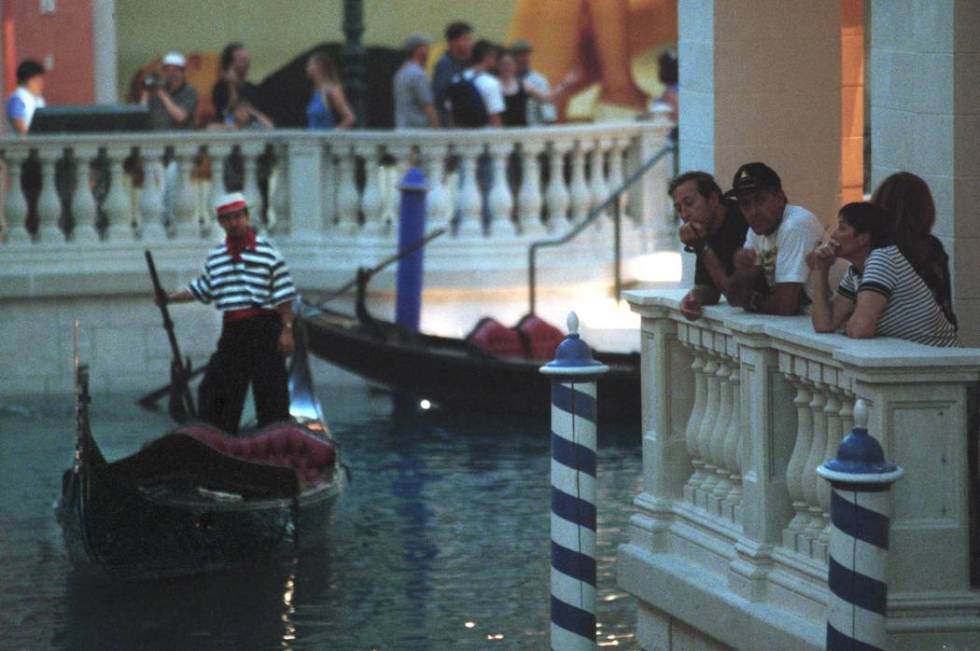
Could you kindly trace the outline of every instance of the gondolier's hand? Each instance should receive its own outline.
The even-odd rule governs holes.
[[[278,350],[284,357],[288,357],[293,353],[295,346],[295,342],[293,334],[293,328],[292,323],[284,324],[283,325],[279,338],[278,345]]]
[[[194,300],[193,294],[186,290],[178,292],[170,293],[163,291],[155,294],[154,299],[157,306],[163,306],[170,303],[182,303]]]

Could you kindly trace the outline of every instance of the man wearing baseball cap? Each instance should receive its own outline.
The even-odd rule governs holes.
[[[259,235],[250,227],[247,202],[241,193],[235,192],[220,197],[215,209],[218,221],[227,237],[225,242],[213,248],[207,257],[202,275],[189,283],[186,289],[166,296],[167,302],[212,301],[223,316],[222,334],[199,389],[199,416],[230,434],[237,433],[247,390],[251,382],[259,426],[289,418],[288,378],[284,358],[294,350],[292,301],[296,294],[289,271],[281,255],[264,236]]]
[[[551,88],[548,79],[540,73],[532,69],[530,59],[533,49],[531,43],[523,39],[517,39],[511,43],[509,50],[514,58],[518,77],[535,88],[541,95],[549,95]],[[532,96],[528,98],[527,115],[528,126],[540,125],[555,122],[558,116],[556,107],[551,102],[542,102]]]
[[[406,59],[395,75],[393,81],[393,96],[395,111],[395,128],[422,128],[438,126],[438,118],[435,108],[434,97],[424,69],[430,50],[431,38],[424,34],[414,34],[405,39],[404,48]]]
[[[145,79],[140,101],[149,108],[151,129],[162,130],[184,129],[192,127],[195,112],[198,102],[198,96],[194,88],[187,83],[185,78],[186,58],[178,52],[169,52],[162,58],[162,79],[149,74]]]
[[[814,214],[802,207],[789,204],[778,175],[773,169],[761,162],[752,162],[740,166],[733,179],[732,188],[724,196],[735,198],[749,228],[743,249],[735,255],[735,271],[729,283],[728,300],[730,304],[743,307],[748,311],[779,315],[795,315],[810,302],[805,290],[809,277],[809,269],[805,257],[822,240],[823,228]]]

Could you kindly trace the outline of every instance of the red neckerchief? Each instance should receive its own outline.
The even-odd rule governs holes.
[[[226,248],[233,261],[240,261],[243,250],[254,250],[256,245],[256,234],[254,230],[250,228],[246,232],[245,237],[240,240],[234,240],[229,237],[225,241]]]

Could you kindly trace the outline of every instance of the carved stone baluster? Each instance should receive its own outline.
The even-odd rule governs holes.
[[[733,488],[729,478],[729,471],[725,464],[725,441],[733,411],[732,404],[732,388],[729,379],[732,371],[730,362],[726,357],[722,357],[717,373],[720,396],[719,412],[711,438],[710,447],[710,461],[714,466],[715,480],[710,490],[709,503],[709,510],[716,515],[721,515],[721,502]]]
[[[562,142],[550,142],[549,147],[549,179],[545,198],[547,206],[548,219],[546,225],[546,230],[551,233],[555,233],[567,223],[570,198],[564,179],[564,165],[565,155],[569,149],[569,144]]]
[[[823,456],[824,460],[836,458],[842,436],[841,431],[841,419],[840,412],[842,408],[839,390],[830,386],[824,410],[827,427],[827,438]],[[823,512],[822,515],[825,525],[814,544],[814,557],[826,561],[830,530],[830,519],[831,487],[829,481],[817,481],[817,492],[818,502]]]
[[[211,178],[209,195],[201,223],[201,234],[209,234],[215,219],[215,209],[221,196],[227,193],[225,182],[225,172],[232,153],[231,145],[209,144],[207,149],[210,158]]]
[[[518,231],[523,235],[536,238],[544,234],[545,230],[541,220],[541,210],[543,202],[540,181],[541,172],[538,158],[545,148],[542,142],[521,142],[521,154],[522,176],[521,186],[518,193],[518,206],[517,217]]]
[[[707,508],[707,496],[717,479],[715,473],[715,465],[710,462],[710,444],[715,425],[719,417],[720,397],[720,389],[717,374],[719,365],[706,342],[708,354],[707,362],[703,370],[706,385],[705,412],[698,435],[698,449],[703,462],[704,478],[700,485],[695,488],[695,500],[697,505],[703,508]]]
[[[729,492],[724,498],[722,508],[724,516],[731,520],[736,521],[742,498],[742,470],[740,453],[742,433],[741,428],[741,414],[740,369],[736,358],[732,363],[731,372],[729,376],[732,398],[732,406],[728,430],[725,437],[724,450],[725,466],[729,474],[729,480],[732,486]]]
[[[107,219],[105,237],[106,241],[116,241],[132,239],[134,235],[133,224],[133,214],[129,191],[127,187],[129,180],[126,176],[124,168],[124,162],[132,152],[131,146],[110,146],[105,149],[109,172],[109,184],[108,191],[103,201],[102,207]]]
[[[338,223],[338,181],[339,167],[334,155],[334,146],[324,143],[322,152],[321,173],[321,185],[323,210],[322,221],[322,228],[326,233],[337,229]]]
[[[803,474],[804,494],[810,519],[803,533],[805,548],[797,548],[802,553],[813,555],[813,542],[817,539],[825,524],[822,510],[818,500],[818,483],[822,482],[816,474],[816,467],[825,461],[824,454],[826,448],[827,434],[827,424],[824,409],[826,402],[826,387],[821,383],[813,383],[811,406],[813,425],[813,437]]]
[[[62,205],[56,188],[56,165],[63,152],[59,149],[41,149],[37,150],[40,157],[42,177],[42,186],[37,205],[38,224],[37,241],[48,243],[65,243],[65,235],[60,226],[62,215]]]
[[[337,154],[340,173],[340,178],[337,196],[337,204],[338,224],[343,232],[353,235],[359,233],[360,229],[358,217],[360,202],[360,195],[356,184],[355,173],[355,156],[350,147],[345,145],[337,150]]]
[[[624,182],[623,167],[623,148],[627,145],[627,140],[623,138],[612,138],[609,153],[608,193],[616,192]],[[619,197],[618,203],[621,205],[621,213],[625,211],[626,194],[625,193]]]
[[[26,150],[14,149],[7,149],[4,153],[8,175],[4,208],[6,223],[8,230],[5,237],[5,245],[22,245],[29,244],[32,240],[30,232],[26,229],[26,224],[29,208],[22,186],[22,167],[29,154]]]
[[[489,203],[490,221],[486,226],[487,236],[492,234],[494,224],[506,224],[505,230],[509,230],[512,234],[519,234],[518,224],[512,220],[514,201],[509,185],[507,175],[507,166],[508,158],[514,146],[510,143],[496,143],[489,146],[489,150],[493,166],[493,182],[487,198]]]
[[[437,145],[423,150],[427,172],[428,189],[426,206],[427,212],[427,222],[430,228],[447,226],[452,216],[452,207],[449,194],[445,184],[444,172],[447,150],[445,146]]]
[[[363,158],[365,167],[365,183],[361,201],[361,211],[364,217],[364,233],[375,237],[385,232],[383,219],[384,205],[383,175],[381,173],[381,156],[379,147],[375,145],[359,145],[355,147],[356,154]]]
[[[692,411],[688,421],[685,433],[685,438],[690,459],[695,471],[685,484],[684,495],[689,502],[695,503],[695,491],[704,481],[705,477],[703,457],[699,449],[699,434],[701,430],[701,425],[706,413],[706,400],[705,357],[699,346],[695,346],[692,366],[695,382],[695,391]]]
[[[275,166],[270,175],[269,183],[270,189],[269,209],[267,212],[270,222],[274,224],[274,230],[278,233],[291,232],[289,209],[289,150],[287,142],[281,142],[276,147],[276,161]],[[315,224],[320,220],[314,220]]]
[[[797,390],[794,400],[797,410],[797,428],[795,445],[787,469],[787,490],[790,496],[795,515],[783,533],[783,545],[797,551],[799,535],[807,528],[810,518],[804,492],[804,475],[808,458],[812,447],[813,429],[813,420],[810,405],[812,395],[809,389],[809,383],[803,378],[799,378],[793,383]]]
[[[72,215],[74,223],[72,234],[72,241],[80,243],[98,242],[99,236],[96,225],[97,207],[90,180],[90,161],[94,159],[98,152],[97,146],[91,146],[75,146],[73,153],[75,168],[75,187],[71,197]]]
[[[199,220],[196,211],[196,203],[192,186],[191,175],[193,164],[199,149],[198,145],[175,145],[174,158],[177,170],[177,179],[174,191],[174,231],[177,238],[198,238],[200,234]]]
[[[586,182],[585,173],[585,151],[581,141],[576,141],[573,157],[572,175],[570,192],[571,210],[571,220],[576,223],[583,221],[587,217],[591,204],[592,195]]]
[[[590,154],[590,176],[589,183],[592,205],[597,207],[607,200],[609,193],[609,188],[606,181],[605,162],[605,153],[610,145],[610,138],[598,138]],[[595,223],[597,228],[601,228],[604,220],[598,219]]]
[[[139,206],[142,225],[142,235],[143,239],[152,241],[166,239],[167,235],[162,222],[163,202],[163,190],[165,173],[163,163],[164,148],[160,146],[149,146],[140,148],[143,161],[143,188]]]
[[[458,199],[459,221],[457,232],[460,236],[473,237],[481,237],[483,233],[481,208],[482,210],[482,199],[476,178],[477,168],[477,160],[483,149],[483,145],[476,145],[468,144],[459,147],[460,155],[462,160],[461,171],[463,178]]]
[[[262,230],[266,224],[261,193],[258,182],[258,160],[265,150],[265,144],[261,142],[243,142],[240,147],[243,164],[244,175],[242,192],[248,203],[252,226],[258,230]]]
[[[391,169],[389,178],[390,182],[391,204],[390,211],[386,214],[388,233],[394,247],[398,236],[398,224],[400,216],[401,198],[400,186],[409,169],[422,166],[423,161],[413,145],[405,143],[398,143],[387,147],[388,153],[396,160]]]

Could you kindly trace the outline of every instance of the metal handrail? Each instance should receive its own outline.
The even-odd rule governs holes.
[[[677,147],[675,143],[669,143],[663,147],[649,160],[643,164],[635,171],[604,201],[592,209],[585,219],[560,238],[535,241],[528,248],[529,314],[535,314],[536,298],[536,255],[539,248],[560,246],[570,241],[601,216],[604,211],[612,204],[614,209],[614,244],[615,290],[618,298],[622,283],[620,266],[621,258],[620,204],[619,197],[668,154],[676,153]]]

